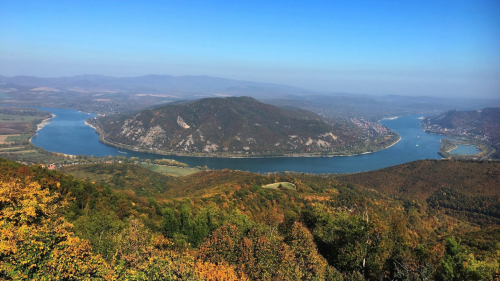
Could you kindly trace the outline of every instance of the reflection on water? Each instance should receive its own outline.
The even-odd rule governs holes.
[[[186,163],[191,166],[207,166],[214,169],[221,169],[225,168],[255,172],[293,171],[319,174],[324,173],[351,173],[378,169],[421,159],[440,159],[439,150],[442,136],[426,133],[421,130],[419,115],[406,116],[391,120],[382,120],[381,123],[402,135],[401,140],[392,147],[375,153],[345,157],[305,157],[295,158],[291,157],[271,158],[227,158],[172,156],[159,155],[125,150],[107,146],[99,142],[98,137],[94,130],[84,124],[85,119],[93,117],[96,115],[82,113],[75,110],[54,108],[38,108],[56,114],[51,123],[42,128],[32,140],[33,144],[49,151],[75,155],[82,154],[98,156],[111,155],[122,155],[128,157],[134,157],[154,159],[168,158]]]

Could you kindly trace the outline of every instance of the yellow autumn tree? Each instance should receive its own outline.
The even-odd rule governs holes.
[[[201,280],[220,281],[247,280],[244,274],[237,274],[231,266],[226,263],[219,263],[217,264],[196,260],[190,251],[179,252],[175,250],[172,242],[160,235],[152,234],[138,219],[132,219],[129,225],[116,239],[118,249],[113,261],[118,280]]]
[[[57,211],[63,206],[59,194],[52,194],[46,189],[42,189],[39,184],[27,178],[23,180],[17,179],[4,180],[0,182],[0,279],[11,279],[18,280],[27,279],[46,280],[63,279],[67,280],[96,279],[107,279],[112,278],[112,272],[101,256],[92,254],[90,245],[85,241],[75,237],[72,231],[72,225],[57,215]]]

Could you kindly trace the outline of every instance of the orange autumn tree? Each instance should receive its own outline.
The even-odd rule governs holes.
[[[107,279],[111,271],[101,256],[92,254],[90,246],[87,241],[75,237],[72,231],[72,225],[56,214],[63,205],[58,194],[51,194],[47,189],[42,189],[39,184],[27,178],[25,180],[15,179],[0,181],[0,279],[43,279],[47,280],[54,279],[65,279],[69,280],[94,278],[99,279]]]
[[[113,262],[115,269],[117,280],[200,280],[219,281],[248,280],[244,274],[237,274],[232,267],[225,263],[220,263],[216,264],[209,262],[196,260],[194,256],[188,251],[180,252],[173,250],[174,247],[172,242],[160,235],[152,234],[138,219],[133,219],[130,222],[130,226],[117,236],[117,244],[118,250],[114,258]]]
[[[301,223],[294,223],[291,228],[290,235],[283,237],[276,235],[271,236],[266,228],[260,230],[256,228],[252,229],[246,234],[241,232],[236,226],[226,223],[205,239],[198,252],[198,259],[213,263],[233,265],[238,272],[243,272],[252,280],[340,280],[340,274],[333,268],[329,266],[324,258],[318,253],[311,234]]]

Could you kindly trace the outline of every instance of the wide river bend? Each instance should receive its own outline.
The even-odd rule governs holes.
[[[225,168],[262,173],[280,171],[292,171],[318,174],[327,173],[350,173],[373,170],[421,159],[440,159],[441,157],[438,153],[443,136],[426,133],[422,131],[419,119],[422,115],[412,115],[391,119],[382,120],[381,123],[400,134],[401,140],[391,147],[377,152],[355,156],[337,157],[289,157],[267,158],[227,158],[205,157],[192,157],[152,154],[125,150],[105,145],[100,142],[97,133],[83,122],[88,118],[94,117],[94,114],[88,114],[69,109],[53,108],[38,108],[42,110],[51,112],[57,116],[50,120],[50,124],[45,125],[32,139],[33,144],[49,151],[75,155],[81,154],[98,156],[111,155],[123,155],[127,157],[134,157],[156,159],[172,159],[186,163],[191,166],[207,166],[213,169],[221,169]]]

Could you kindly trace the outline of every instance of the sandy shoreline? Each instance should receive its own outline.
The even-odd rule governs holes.
[[[95,130],[97,130],[96,127],[87,122],[87,121],[86,119],[84,123],[86,123],[84,124],[94,129]]]
[[[395,120],[401,117],[402,116],[395,116],[391,117],[385,117],[378,121],[385,120]]]
[[[36,132],[43,128],[45,126],[51,123],[50,120],[57,116],[56,115],[52,113],[51,116],[51,117],[41,120],[43,121],[37,124],[37,128],[34,135],[30,137],[29,141],[33,146],[32,139],[37,133]],[[76,155],[64,154],[65,153],[54,152],[60,155],[62,155],[69,158],[76,158]]]
[[[393,146],[398,143],[401,139],[401,137],[399,137],[397,141],[390,145],[386,147],[379,150],[374,151],[370,152],[364,152],[359,154],[351,155],[344,155],[347,156],[353,156],[369,154],[375,153],[389,148]]]
[[[51,116],[51,117],[44,119],[39,123],[37,124],[37,128],[34,135],[30,137],[29,141],[30,143],[32,142],[32,138],[36,135],[38,131],[48,124],[52,123],[50,121],[50,120],[55,117],[56,117],[56,115],[52,113]]]
[[[401,135],[396,142],[385,148],[386,149],[391,147],[398,143],[402,138],[401,139]]]
[[[52,123],[50,121],[50,120],[55,117],[57,116],[55,114],[51,114],[52,116],[48,118],[41,120],[43,121],[37,124],[37,128],[36,131],[38,131],[48,124]]]

